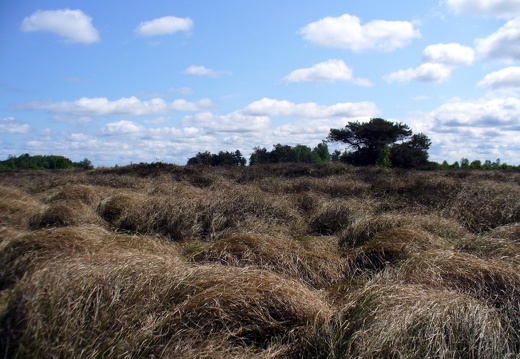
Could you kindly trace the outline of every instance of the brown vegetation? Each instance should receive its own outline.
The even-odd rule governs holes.
[[[520,174],[513,172],[446,171],[424,172],[352,167],[334,163],[327,165],[286,165],[225,168],[190,167],[156,164],[87,171],[13,171],[0,173],[0,356],[7,358],[117,358],[140,357],[173,358],[476,358],[517,357],[520,352]]]

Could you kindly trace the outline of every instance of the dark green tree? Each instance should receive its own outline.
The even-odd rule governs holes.
[[[415,168],[423,166],[428,163],[428,152],[431,142],[429,138],[421,133],[411,136],[410,140],[402,143],[393,145],[390,152],[390,160],[393,167],[410,168]]]
[[[217,154],[213,154],[208,151],[198,153],[187,161],[187,165],[196,165],[219,166],[245,166],[246,162],[247,162],[239,150],[234,151],[236,152],[221,151]]]
[[[362,166],[375,165],[382,155],[382,151],[388,146],[391,150],[390,156],[390,160],[393,166],[399,166],[406,163],[406,167],[414,167],[418,163],[422,163],[430,145],[429,139],[423,134],[412,136],[412,132],[408,125],[401,123],[396,123],[379,118],[372,118],[369,122],[365,123],[355,122],[349,122],[344,128],[338,129],[331,129],[327,138],[328,142],[341,142],[347,144],[350,150],[340,157],[346,162],[355,165]]]

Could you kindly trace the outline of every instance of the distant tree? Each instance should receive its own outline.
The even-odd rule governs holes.
[[[303,145],[299,144],[294,147],[294,151],[296,155],[296,162],[311,163],[313,162],[313,153],[310,147]]]
[[[312,152],[313,158],[313,162],[329,162],[331,159],[331,155],[330,155],[327,143],[323,141],[315,147]]]
[[[468,161],[470,160],[466,158],[462,158],[460,164],[460,168],[463,169],[469,168],[470,162]]]
[[[87,170],[93,169],[94,167],[92,163],[89,159],[86,158],[81,161],[77,162],[74,163],[74,167],[81,168]]]
[[[321,143],[311,150],[311,148],[305,145],[299,144],[293,147],[289,145],[285,145],[279,144],[273,145],[273,150],[269,151],[265,148],[255,147],[253,152],[250,157],[249,161],[250,165],[274,163],[321,163],[330,161],[330,154],[328,151],[328,147],[326,143]]]
[[[187,165],[196,165],[219,166],[245,166],[247,162],[239,150],[234,151],[236,152],[221,151],[217,154],[213,154],[208,151],[202,152],[198,152],[195,156],[187,160]]]
[[[327,138],[328,142],[339,142],[346,143],[349,147],[350,151],[345,153],[342,157],[347,163],[362,166],[375,165],[382,155],[382,151],[386,151],[385,147],[390,147],[390,161],[393,166],[406,167],[415,167],[427,161],[428,156],[427,151],[431,143],[424,134],[420,134],[412,136],[412,132],[406,124],[396,123],[379,118],[372,118],[369,122],[365,123],[355,122],[349,122],[343,129],[331,129]]]
[[[480,160],[475,160],[470,163],[469,168],[474,169],[480,169],[482,168],[482,164]]]
[[[270,163],[270,153],[264,146],[263,148],[259,147],[255,147],[253,152],[250,156],[249,164],[252,165],[265,164]]]
[[[428,162],[428,152],[431,142],[429,138],[421,133],[411,136],[410,140],[402,143],[393,145],[390,155],[390,161],[394,167],[409,168],[415,168],[426,165]]]
[[[57,169],[80,168],[89,169],[93,168],[92,163],[86,158],[79,162],[73,162],[68,158],[63,156],[49,155],[38,155],[32,156],[26,153],[17,157],[9,155],[7,160],[3,161],[0,161],[0,169],[34,169],[38,170],[47,169]]]

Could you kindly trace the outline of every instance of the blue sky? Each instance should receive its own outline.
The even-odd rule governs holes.
[[[453,162],[463,157],[520,164],[520,0],[445,0],[401,1],[275,0],[119,1],[4,0],[0,4],[0,158],[23,154],[62,154],[76,161],[88,157],[96,166],[161,161],[183,164],[198,152],[240,149],[247,158],[255,145],[269,148],[276,143],[314,146],[326,138],[330,128],[341,128],[351,121],[366,121],[375,116],[408,124],[415,133],[423,132],[432,139],[431,160]]]

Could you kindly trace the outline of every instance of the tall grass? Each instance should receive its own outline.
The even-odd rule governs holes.
[[[425,172],[350,167],[341,164],[319,165],[271,165],[241,168],[185,167],[158,163],[88,171],[0,171],[0,356],[6,358],[278,358],[512,358],[520,356],[520,175],[516,173],[465,171]]]

